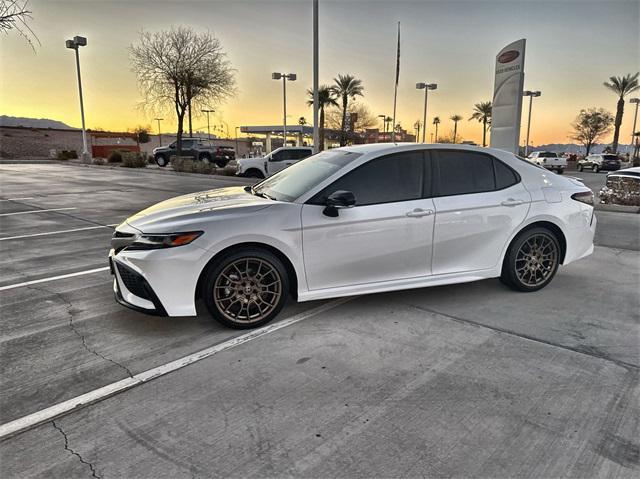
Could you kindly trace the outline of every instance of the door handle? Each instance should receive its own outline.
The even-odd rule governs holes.
[[[519,200],[511,198],[509,198],[506,200],[501,202],[501,205],[504,206],[516,206],[520,205],[524,203],[523,200]]]
[[[431,215],[435,212],[434,211],[430,209],[425,210],[420,208],[417,208],[413,210],[406,213],[407,218],[408,217],[421,217]]]

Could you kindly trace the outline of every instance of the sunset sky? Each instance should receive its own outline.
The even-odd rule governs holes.
[[[464,139],[481,140],[481,124],[468,121],[474,103],[492,98],[494,57],[504,45],[520,38],[527,38],[525,89],[542,90],[542,96],[533,101],[532,144],[569,142],[570,123],[581,108],[602,107],[615,112],[616,97],[601,85],[610,76],[637,72],[640,65],[640,1],[628,1],[432,1],[320,1],[320,83],[330,83],[338,73],[350,73],[363,80],[365,91],[363,101],[375,115],[392,113],[397,21],[402,22],[402,51],[398,109],[399,120],[406,129],[422,116],[423,93],[414,89],[416,81],[438,82],[438,90],[430,95],[428,124],[435,114],[444,119],[440,131],[447,134],[453,125],[447,118],[456,113],[464,117],[458,128]],[[88,46],[80,49],[87,127],[123,131],[139,125],[153,125],[152,114],[142,112],[137,106],[141,98],[129,62],[128,47],[137,41],[140,30],[156,31],[183,24],[201,32],[208,30],[219,38],[237,72],[238,95],[224,104],[211,106],[217,110],[213,123],[227,122],[232,136],[235,126],[282,123],[282,83],[271,80],[271,71],[298,73],[298,81],[288,85],[288,113],[293,124],[301,115],[311,121],[313,112],[306,105],[306,91],[312,83],[311,0],[271,1],[153,1],[31,0],[34,20],[30,24],[42,44],[33,49],[15,33],[0,39],[2,70],[0,89],[0,114],[60,120],[72,126],[80,126],[74,54],[64,46],[65,39],[80,35],[88,37]],[[629,144],[634,110],[627,103],[620,142]],[[163,131],[175,130],[175,121],[164,113]],[[194,128],[206,129],[205,117],[195,119]],[[526,132],[526,108],[521,137]]]

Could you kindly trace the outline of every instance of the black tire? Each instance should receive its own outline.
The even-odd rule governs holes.
[[[541,289],[551,282],[556,273],[559,266],[561,251],[559,241],[553,232],[546,228],[536,227],[522,232],[513,240],[505,257],[500,280],[514,290],[525,292],[533,292]],[[532,243],[540,246],[532,248]],[[531,259],[526,259],[528,255]]]
[[[562,175],[564,171],[564,169],[560,168],[558,170],[557,168],[557,173],[560,175]]]
[[[246,248],[240,250],[232,251],[220,258],[210,265],[205,273],[202,289],[202,296],[212,317],[225,326],[236,329],[247,329],[259,327],[269,322],[278,315],[286,302],[289,291],[289,278],[285,267],[280,259],[268,251],[258,248]],[[264,312],[260,306],[264,306]]]
[[[215,162],[216,166],[220,168],[224,168],[228,164],[229,160],[221,159],[216,159]]]
[[[201,161],[204,163],[208,163],[211,161],[211,157],[209,153],[202,153],[204,154],[200,154],[199,159]]]
[[[163,154],[157,154],[154,159],[157,165],[161,167],[166,167],[168,163],[166,156]]]
[[[583,165],[579,164],[581,165],[578,165],[577,170],[580,172],[584,171],[583,170]]]
[[[599,165],[594,165],[593,167],[593,171],[596,173],[597,173],[601,170],[600,169]]]
[[[252,178],[256,178],[260,179],[264,178],[264,175],[259,170],[255,169],[249,169],[244,175],[245,177]]]

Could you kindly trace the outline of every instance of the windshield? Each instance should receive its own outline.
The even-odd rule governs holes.
[[[353,152],[336,149],[322,152],[298,162],[261,182],[252,189],[255,194],[261,194],[279,201],[291,202],[317,185],[360,156],[362,154]]]
[[[557,153],[553,152],[542,152],[538,155],[541,157],[554,158],[558,157]]]

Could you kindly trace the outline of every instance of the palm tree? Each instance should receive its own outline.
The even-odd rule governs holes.
[[[319,140],[318,151],[324,150],[325,138],[325,108],[333,106],[338,107],[338,104],[333,94],[332,88],[326,85],[321,85],[318,90],[319,128]],[[313,106],[313,91],[308,89],[308,94],[310,98],[307,102],[308,106]]]
[[[486,134],[487,130],[491,123],[492,109],[492,101],[487,101],[474,104],[474,110],[472,115],[469,119],[469,121],[473,120],[477,120],[483,124],[483,135],[482,146],[485,147],[486,145]]]
[[[435,126],[435,141],[437,144],[438,138],[438,126],[441,122],[440,118],[437,116],[433,118],[433,123]]]
[[[453,142],[456,143],[457,141],[457,124],[460,120],[464,119],[460,116],[461,115],[455,114],[449,118],[454,122],[454,129]]]
[[[338,77],[334,79],[334,84],[332,88],[333,93],[341,100],[342,106],[342,112],[341,133],[340,146],[345,146],[347,142],[346,119],[347,115],[349,98],[354,100],[356,96],[363,96],[363,91],[364,89],[361,80],[357,79],[352,75],[346,74],[348,75],[338,75]]]
[[[389,116],[388,116],[384,118],[385,126],[385,135],[387,131],[390,131],[390,125],[393,121],[393,118]]]
[[[298,121],[298,125],[299,125],[303,126],[307,124],[307,120],[302,116],[303,117],[299,117]]]
[[[621,127],[624,110],[624,97],[640,88],[640,84],[638,82],[639,72],[633,75],[629,74],[622,77],[611,76],[608,82],[603,82],[604,86],[614,92],[618,97],[614,128],[614,135],[612,145],[612,149],[613,153],[617,153],[619,134],[620,127]]]

